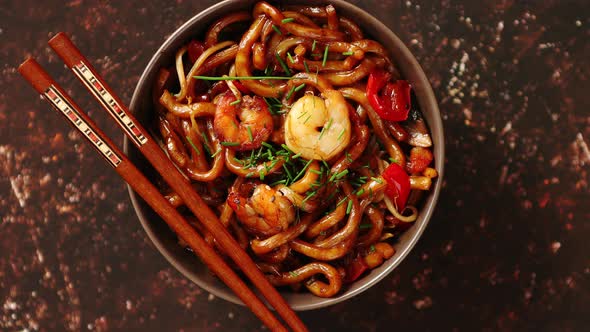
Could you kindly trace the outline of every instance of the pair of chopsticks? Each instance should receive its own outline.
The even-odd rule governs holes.
[[[68,37],[63,33],[59,33],[48,42],[50,46],[99,102],[175,192],[181,197],[187,206],[214,237],[223,250],[238,266],[293,331],[307,331],[307,328],[274,287],[269,282],[248,255],[220,222],[215,214],[192,188],[189,182],[171,162],[157,143],[140,124]],[[178,236],[182,238],[200,258],[251,310],[272,331],[288,331],[283,324],[226,263],[204,240],[201,236],[167,200],[159,191],[111,141],[34,59],[29,58],[19,66],[19,72],[45,100],[66,117],[90,142],[106,159],[119,175],[159,214]]]

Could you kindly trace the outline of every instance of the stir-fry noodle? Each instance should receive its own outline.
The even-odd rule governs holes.
[[[331,298],[347,285],[395,254],[393,241],[417,219],[419,211],[416,207],[424,191],[428,191],[437,175],[433,165],[432,142],[417,103],[412,101],[411,85],[403,79],[381,44],[367,37],[351,18],[341,17],[333,7],[289,7],[280,9],[260,1],[248,12],[236,12],[221,18],[212,24],[204,36],[194,39],[177,51],[173,66],[162,68],[153,89],[157,117],[156,126],[168,156],[187,177],[209,205],[216,210],[221,221],[253,257],[274,285],[289,287],[295,291],[306,290],[318,296]],[[186,214],[181,197],[170,191],[167,196],[171,204]],[[211,245],[216,247],[215,241],[205,229],[193,223]]]

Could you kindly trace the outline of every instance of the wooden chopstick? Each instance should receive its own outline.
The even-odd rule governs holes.
[[[52,79],[34,59],[27,59],[19,68],[20,73],[54,108],[65,116],[72,124],[93,146],[96,150],[102,154],[119,175],[162,217],[178,236],[188,243],[190,247],[213,272],[243,301],[262,322],[272,330],[283,331],[288,331],[266,306],[215,251],[194,229],[157,189],[89,118],[58,84]]]
[[[187,206],[213,236],[227,255],[234,261],[285,321],[294,331],[308,331],[304,324],[279,293],[266,278],[249,256],[221,223],[215,214],[197,193],[193,189],[189,182],[167,157],[158,144],[141,125],[113,91],[100,76],[90,63],[68,37],[65,33],[60,32],[49,41],[49,45],[62,59],[99,101],[134,144],[170,186],[183,200]]]

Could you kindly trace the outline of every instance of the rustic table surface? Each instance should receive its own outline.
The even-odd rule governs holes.
[[[478,1],[360,1],[355,3],[383,21],[399,35],[419,60],[431,81],[443,115],[447,141],[446,179],[438,206],[426,232],[409,257],[386,279],[356,298],[332,307],[300,314],[313,331],[524,330],[558,331],[583,330],[590,325],[590,150],[590,93],[588,89],[590,42],[590,9],[587,1],[528,0]],[[26,85],[15,70],[19,63],[32,54],[64,85],[107,133],[122,143],[121,134],[46,45],[46,41],[59,30],[68,32],[127,103],[146,63],[165,38],[179,25],[215,1],[63,1],[3,0],[0,11],[0,331],[251,331],[263,329],[249,310],[214,297],[188,281],[166,262],[146,237],[133,210],[124,184],[88,145]]]

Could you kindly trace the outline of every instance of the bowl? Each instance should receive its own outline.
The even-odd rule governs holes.
[[[284,297],[294,310],[307,310],[325,307],[348,299],[365,291],[392,272],[410,252],[424,231],[434,210],[442,183],[444,156],[444,142],[442,121],[435,97],[428,80],[419,64],[405,45],[391,30],[378,20],[363,10],[345,1],[339,0],[317,1],[291,0],[288,4],[322,5],[333,4],[339,14],[349,17],[353,17],[368,37],[378,40],[389,50],[391,59],[395,62],[405,78],[411,82],[421,110],[430,129],[434,145],[435,167],[439,175],[420,209],[419,217],[413,226],[400,236],[395,244],[396,254],[378,267],[352,284],[337,296],[332,298],[320,298],[308,293],[282,292]],[[228,13],[252,8],[255,0],[227,0],[218,3],[199,13],[173,32],[155,54],[146,67],[133,94],[130,109],[144,126],[149,127],[153,112],[151,88],[160,67],[173,63],[176,50],[196,36],[202,36],[212,22]],[[215,295],[233,303],[243,304],[224,284],[214,277],[195,255],[179,246],[176,236],[160,218],[139,196],[129,189],[133,206],[148,236],[155,246],[169,262],[185,276],[202,288]],[[140,153],[125,139],[124,148],[130,159],[134,163],[149,177],[154,178],[154,172]]]

